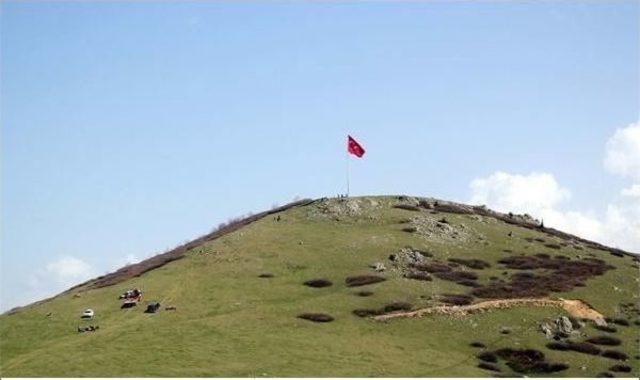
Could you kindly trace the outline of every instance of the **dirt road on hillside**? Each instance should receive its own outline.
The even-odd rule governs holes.
[[[487,311],[491,309],[502,309],[514,307],[530,306],[549,307],[558,307],[562,308],[572,316],[578,318],[582,318],[592,320],[599,324],[606,324],[603,315],[581,300],[570,300],[560,299],[556,300],[544,298],[520,298],[518,299],[506,299],[485,301],[469,305],[457,306],[438,306],[420,309],[409,312],[396,312],[373,317],[374,320],[382,321],[395,318],[406,317],[419,317],[424,315],[433,314],[467,315],[474,313]]]

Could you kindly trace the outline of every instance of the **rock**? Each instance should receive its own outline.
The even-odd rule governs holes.
[[[382,263],[381,262],[377,262],[372,264],[371,264],[368,266],[374,270],[374,271],[379,272],[383,272],[386,270],[386,266]]]
[[[562,333],[569,334],[573,332],[573,326],[570,320],[566,316],[562,316],[555,320],[555,322],[557,331],[558,331]]]
[[[548,339],[552,339],[553,338],[555,334],[552,327],[548,324],[547,323],[543,323],[540,325],[540,329],[545,335]]]
[[[607,323],[604,318],[601,317],[599,318],[594,319],[595,324],[598,326],[607,326]]]

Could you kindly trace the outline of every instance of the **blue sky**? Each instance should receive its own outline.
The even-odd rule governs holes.
[[[368,149],[364,159],[351,161],[351,188],[353,195],[401,193],[487,203],[492,207],[536,213],[569,229],[584,222],[585,228],[574,231],[628,249],[640,248],[640,241],[628,238],[640,228],[627,223],[640,208],[640,197],[632,194],[640,182],[639,151],[639,2],[584,2],[555,3],[459,2],[359,3],[109,3],[1,3],[2,241],[2,310],[57,292],[78,281],[156,253],[207,231],[228,218],[300,197],[332,196],[345,190],[345,134],[350,133]],[[617,211],[626,223],[621,231]]]

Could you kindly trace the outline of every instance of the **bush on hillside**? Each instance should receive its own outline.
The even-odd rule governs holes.
[[[332,285],[332,282],[328,280],[324,279],[313,279],[311,280],[305,281],[303,284],[307,286],[315,288],[319,288],[328,287]]]
[[[586,340],[588,342],[593,344],[609,346],[617,346],[621,344],[621,340],[617,338],[610,336],[596,336],[598,337],[593,337]]]
[[[355,287],[382,282],[386,280],[385,278],[380,276],[374,275],[361,275],[359,276],[352,276],[345,278],[345,282],[348,287]]]
[[[298,315],[297,318],[308,320],[314,322],[319,322],[324,323],[333,321],[334,319],[333,317],[327,314],[319,313],[305,313]]]

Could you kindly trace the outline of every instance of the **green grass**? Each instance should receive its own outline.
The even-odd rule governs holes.
[[[351,315],[355,308],[378,308],[392,301],[408,301],[418,308],[434,302],[439,293],[467,293],[469,288],[437,279],[432,282],[409,280],[388,270],[385,282],[358,288],[347,288],[343,281],[348,275],[372,273],[367,264],[377,261],[388,263],[387,256],[408,245],[433,252],[436,258],[480,258],[493,264],[491,268],[479,271],[481,283],[505,270],[495,261],[507,255],[502,249],[531,253],[546,252],[574,257],[591,253],[617,267],[602,276],[589,280],[586,287],[553,296],[583,299],[607,316],[617,316],[620,303],[638,302],[638,272],[630,257],[619,258],[602,251],[567,247],[557,250],[524,241],[523,237],[543,237],[548,243],[559,239],[484,217],[481,222],[470,216],[445,214],[453,225],[462,223],[485,236],[488,244],[471,241],[464,243],[436,243],[403,231],[399,221],[421,213],[392,208],[393,197],[377,197],[380,207],[367,209],[359,216],[334,218],[315,215],[316,204],[284,211],[280,223],[267,217],[240,230],[189,251],[187,257],[117,285],[93,290],[81,289],[0,317],[0,376],[107,376],[398,376],[491,376],[487,371],[477,368],[476,349],[468,346],[471,341],[481,341],[491,348],[511,347],[540,349],[552,360],[568,363],[571,367],[555,376],[593,376],[617,362],[609,359],[577,353],[546,350],[547,339],[537,329],[542,320],[563,315],[563,310],[550,308],[521,308],[495,311],[464,317],[437,316],[376,322]],[[158,314],[144,314],[144,305],[122,311],[117,297],[124,289],[142,287],[146,300],[158,299],[163,307]],[[620,349],[633,357],[638,351],[637,326],[619,327],[616,336],[624,341]],[[76,334],[81,311],[93,307],[100,330],[96,333]],[[334,323],[314,323],[296,318],[301,312],[322,312],[334,316]],[[301,285],[311,278],[327,278],[335,285],[317,290]],[[354,292],[364,289],[373,290],[372,297],[357,297]],[[588,325],[582,331],[589,336],[601,334]],[[627,362],[637,374],[640,364],[636,358]],[[275,278],[257,278],[263,271],[275,274]],[[511,328],[511,335],[499,334],[503,327]],[[164,311],[165,306],[177,306],[177,311]],[[510,373],[502,362],[503,373]]]

